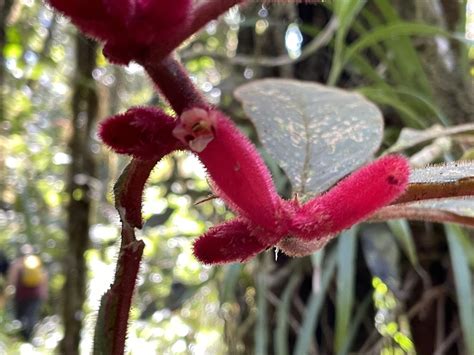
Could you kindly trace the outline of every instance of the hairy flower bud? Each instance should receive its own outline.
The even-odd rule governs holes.
[[[158,108],[145,108],[140,107],[130,109],[126,113],[117,115],[109,118],[102,122],[99,128],[99,135],[104,143],[113,149],[116,153],[130,155],[143,160],[159,159],[175,150],[185,149],[185,146],[173,136],[172,132],[176,125],[176,120],[172,117],[167,115]]]
[[[297,199],[285,201],[278,196],[269,172],[255,147],[224,114],[218,111],[195,107],[183,112],[177,120],[156,108],[134,108],[123,114],[109,118],[101,124],[99,134],[104,142],[118,153],[128,154],[140,159],[149,161],[158,160],[175,150],[184,149],[195,153],[206,168],[216,195],[223,199],[239,216],[235,219],[213,227],[195,242],[194,253],[200,261],[209,264],[243,261],[272,246],[277,246],[290,256],[303,256],[320,248],[339,232],[367,218],[377,210],[393,201],[404,192],[408,183],[409,171],[408,161],[402,156],[394,155],[383,157],[361,168],[344,179],[327,192],[301,205]],[[136,226],[141,224],[139,209],[133,207],[126,218]],[[138,202],[120,201],[125,206],[137,206]]]

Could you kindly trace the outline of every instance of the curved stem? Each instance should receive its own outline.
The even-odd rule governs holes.
[[[179,116],[184,110],[193,107],[209,108],[210,106],[191,80],[188,74],[180,62],[170,55],[157,63],[152,64],[148,62],[141,63],[157,87],[170,104]]]

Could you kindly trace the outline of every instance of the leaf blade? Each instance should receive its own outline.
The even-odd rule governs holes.
[[[419,263],[417,255],[416,248],[414,241],[412,232],[407,220],[403,219],[399,219],[395,220],[392,220],[387,223],[388,226],[397,239],[409,260],[412,265],[416,268],[419,266]]]
[[[288,342],[288,320],[290,312],[290,307],[292,298],[291,297],[296,289],[301,280],[301,274],[295,277],[291,277],[288,283],[283,292],[280,304],[277,311],[277,326],[275,330],[274,337],[274,344],[276,355],[289,355]]]
[[[338,240],[337,292],[336,299],[336,321],[334,347],[336,353],[340,353],[344,347],[344,343],[348,336],[355,295],[355,290],[354,286],[355,282],[356,258],[356,251],[357,245],[356,232],[357,228],[352,228],[342,233]]]
[[[357,93],[353,93],[316,84],[283,79],[263,79],[244,85],[235,90],[235,95],[243,104],[244,110],[256,127],[260,139],[265,148],[286,173],[297,193],[312,195],[323,192],[343,177],[368,161],[379,147],[383,133],[383,121],[381,112],[376,106]]]
[[[306,310],[306,315],[304,318],[300,333],[297,339],[293,354],[296,355],[308,354],[311,342],[317,323],[317,322],[325,297],[328,288],[331,280],[336,268],[337,259],[335,254],[330,255],[323,271],[321,286],[318,293],[312,293],[308,301]]]
[[[448,224],[445,227],[453,269],[460,317],[461,321],[461,327],[463,332],[466,348],[467,346],[468,353],[474,354],[474,338],[472,335],[472,329],[474,329],[474,300],[472,294],[472,275],[469,269],[469,264],[461,242],[459,238],[463,236],[462,230],[457,226]]]

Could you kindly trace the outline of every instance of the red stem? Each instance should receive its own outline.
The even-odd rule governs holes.
[[[117,265],[114,284],[110,288],[103,297],[101,307],[99,311],[94,343],[94,354],[124,354],[130,308],[144,247],[143,241],[135,241],[127,245],[122,244]],[[122,233],[133,233],[133,230],[128,230],[124,228]]]
[[[143,190],[151,172],[156,164],[158,160],[150,160],[144,161],[133,159],[126,168],[116,183],[114,188],[116,208],[120,215],[123,225],[124,230],[128,223],[131,228],[142,229],[142,219],[141,210]],[[132,237],[126,233],[121,234],[125,245],[135,240],[134,236]]]
[[[170,104],[178,115],[188,108],[195,107],[209,108],[209,105],[198,90],[197,91],[188,74],[181,64],[170,53],[178,44],[183,42],[189,37],[199,30],[210,21],[217,18],[232,7],[246,0],[206,0],[199,2],[197,6],[192,10],[192,18],[188,25],[178,29],[176,33],[159,47],[151,50],[147,57],[139,61],[161,92],[168,100]]]
[[[178,115],[189,108],[196,107],[208,108],[210,106],[200,92],[196,88],[182,64],[171,56],[169,56],[158,62],[153,64],[149,62],[142,63],[145,69],[162,94],[166,97],[168,101]]]

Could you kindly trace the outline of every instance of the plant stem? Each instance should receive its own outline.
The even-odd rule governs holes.
[[[124,354],[130,308],[144,247],[143,241],[137,241],[135,236],[134,227],[141,228],[141,199],[145,183],[157,161],[141,161],[133,159],[120,176],[114,188],[116,207],[120,215],[122,223],[121,243],[114,282],[110,288],[102,298],[95,331],[94,342],[94,354]]]
[[[149,75],[155,84],[167,100],[178,115],[187,109],[193,107],[198,107],[207,108],[210,106],[196,87],[181,63],[170,55],[157,63],[152,64],[148,61],[142,64]]]
[[[424,200],[446,198],[474,196],[474,179],[470,179],[466,178],[452,183],[443,183],[445,184],[437,183],[413,183],[409,184],[407,191],[391,204],[393,205]]]
[[[385,207],[381,209],[370,218],[367,222],[384,222],[388,220],[399,219],[417,220],[420,221],[440,223],[448,223],[446,222],[461,224],[468,226],[474,227],[474,218],[458,215],[452,212],[427,208],[413,207],[402,205],[394,205]]]
[[[151,172],[158,160],[149,160],[145,161],[133,159],[125,169],[117,181],[114,187],[115,203],[116,208],[120,215],[122,223],[124,227],[128,225],[132,228],[142,229],[142,217],[141,213],[142,197],[145,184]],[[122,234],[122,240],[127,244],[135,241],[134,235],[130,236],[130,234]]]
[[[94,354],[124,354],[129,314],[137,277],[144,247],[143,241],[134,241],[128,244],[123,243],[127,238],[123,236],[114,283],[102,298],[101,305],[98,316],[94,339]],[[133,233],[133,229],[124,228],[122,234]]]

